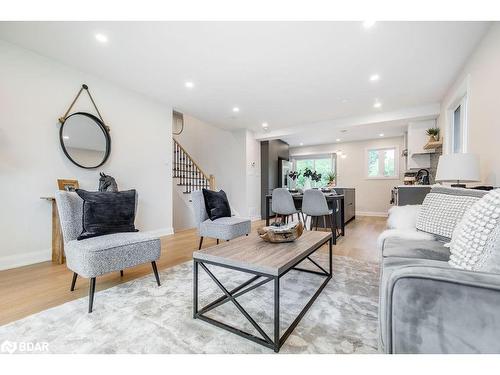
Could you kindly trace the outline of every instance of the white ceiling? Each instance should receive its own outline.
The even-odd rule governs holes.
[[[375,118],[382,113],[400,113],[424,106],[434,109],[488,27],[488,22],[377,22],[371,29],[365,29],[360,22],[0,22],[0,38],[38,52],[174,106],[179,110],[226,129],[245,128],[261,131],[262,122],[269,122],[269,132],[261,137],[285,131],[284,139],[296,146],[300,140],[308,144],[331,142],[346,122],[354,127],[353,120]],[[373,128],[393,125],[400,128],[405,119],[388,117],[382,122],[373,121]],[[95,33],[103,33],[109,38],[108,44],[96,42]],[[322,130],[322,135],[307,130],[307,125],[316,123]],[[358,131],[360,135],[369,133],[366,120]],[[379,82],[369,82],[369,76],[375,73],[380,75]],[[183,85],[187,81],[194,81],[194,88],[188,89]],[[375,99],[383,103],[380,109],[373,108]],[[417,117],[430,117],[431,113],[420,111]],[[231,112],[234,106],[241,108],[238,114]]]

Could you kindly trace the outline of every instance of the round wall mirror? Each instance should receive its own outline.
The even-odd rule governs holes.
[[[60,141],[63,151],[70,161],[76,165],[83,168],[90,169],[99,167],[106,161],[110,154],[111,142],[109,134],[105,126],[101,120],[95,116],[91,114],[83,112],[76,112],[67,117],[61,126],[60,131]]]

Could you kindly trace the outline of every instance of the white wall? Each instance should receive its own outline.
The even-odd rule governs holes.
[[[390,199],[391,189],[401,183],[404,171],[404,159],[399,156],[399,163],[400,175],[399,179],[366,179],[366,169],[365,150],[371,148],[397,146],[399,150],[400,155],[404,145],[403,137],[397,137],[393,138],[386,138],[364,141],[339,143],[322,145],[291,148],[290,153],[292,158],[296,155],[314,155],[330,153],[340,150],[348,156],[345,158],[337,157],[337,187],[352,187],[356,189],[356,215],[385,215],[390,207]]]
[[[260,142],[255,139],[253,133],[249,131],[246,131],[246,170],[247,188],[246,192],[247,196],[247,213],[245,215],[255,220],[261,217],[260,209],[261,201],[261,169],[260,146]]]
[[[476,50],[471,56],[452,86],[444,97],[438,122],[441,132],[444,137],[444,152],[448,152],[448,144],[449,138],[447,126],[447,111],[455,98],[468,89],[468,131],[469,137],[468,152],[479,154],[481,166],[481,183],[500,187],[500,159],[498,146],[500,138],[500,117],[499,113],[500,103],[499,95],[500,81],[500,23],[495,22],[485,36]]]
[[[260,213],[260,143],[254,139],[252,132],[245,130],[228,131],[202,121],[188,114],[184,114],[184,130],[176,139],[193,158],[206,174],[211,174],[215,176],[216,188],[225,190],[233,212],[241,216],[250,217],[258,217]],[[182,189],[175,185],[178,181],[174,178],[174,210],[173,223],[175,231],[193,228],[195,225],[191,202],[189,202],[190,195],[182,194]],[[249,166],[253,160],[256,164],[255,168]]]
[[[103,171],[115,177],[121,190],[136,188],[139,193],[139,203],[136,224],[141,230],[154,230],[161,234],[172,233],[171,132],[172,111],[170,107],[109,83],[97,77],[83,73],[24,49],[0,41],[0,194],[2,201],[0,220],[0,269],[48,260],[51,256],[51,215],[50,204],[39,197],[54,195],[58,178],[78,179],[82,189],[97,190],[99,172]],[[59,124],[57,119],[64,114],[83,82],[88,84],[106,123],[111,127],[112,148],[110,158],[101,168],[94,170],[84,170],[72,164],[64,155],[59,144]],[[75,110],[92,111],[84,95]]]

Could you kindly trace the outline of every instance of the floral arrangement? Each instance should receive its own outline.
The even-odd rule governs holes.
[[[301,173],[296,171],[290,171],[288,175],[288,177],[292,179],[294,181],[299,177]]]
[[[306,167],[304,171],[303,176],[306,178],[311,178],[313,174],[313,172],[310,168]]]
[[[311,178],[314,182],[318,182],[321,181],[322,175],[323,174],[318,173],[315,171],[313,171],[311,177]]]

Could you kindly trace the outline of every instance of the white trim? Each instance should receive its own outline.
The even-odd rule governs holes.
[[[147,233],[153,236],[161,237],[166,236],[172,235],[174,234],[174,230],[173,227],[168,227],[170,228],[160,228],[155,230],[145,231],[142,233]]]
[[[43,249],[45,250],[33,251],[35,252],[24,253],[0,257],[0,270],[5,270],[29,265],[49,261],[51,261],[51,249]]]
[[[356,211],[356,216],[363,216],[382,217],[388,217],[388,212],[382,212],[364,211]]]
[[[370,180],[400,180],[400,175],[399,162],[400,156],[399,146],[395,145],[393,146],[375,147],[371,147],[365,148],[364,169],[364,175],[365,179]],[[373,150],[377,151],[386,150],[391,150],[394,149],[395,151],[394,159],[395,163],[395,175],[391,176],[385,176],[381,175],[377,176],[368,176],[368,152]],[[383,160],[379,158],[379,167],[383,165]]]

